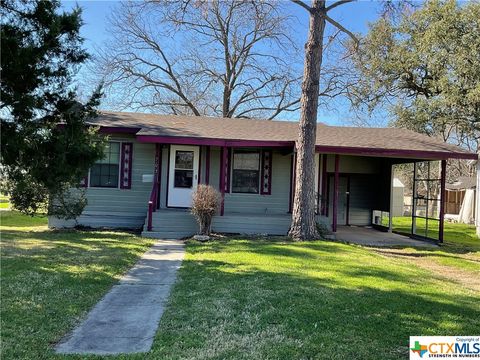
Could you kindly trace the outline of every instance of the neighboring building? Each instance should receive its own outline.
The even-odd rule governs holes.
[[[178,116],[164,116],[135,113],[114,113],[104,112],[90,124],[100,127],[101,132],[109,135],[109,142],[104,159],[93,166],[86,179],[88,206],[76,222],[81,225],[95,227],[144,228],[143,235],[157,237],[182,237],[194,234],[198,228],[188,210],[192,194],[199,183],[211,184],[222,193],[221,211],[214,219],[213,230],[217,232],[238,233],[286,234],[290,226],[293,190],[295,183],[295,144],[298,128],[297,122]],[[339,127],[317,124],[315,188],[318,217],[326,218],[334,231],[341,225],[371,226],[373,210],[392,213],[392,165],[407,162],[430,161],[442,161],[443,169],[448,158],[476,159],[477,155],[430,137],[403,129]],[[441,228],[442,210],[438,216],[418,220],[414,210],[412,233],[421,236],[428,236],[428,221]],[[50,226],[73,226],[75,222],[67,222],[51,218]],[[434,175],[428,181],[445,183],[445,169],[441,179]],[[421,198],[423,202],[440,200]]]
[[[455,182],[451,184],[446,184],[445,204],[446,214],[446,219],[462,223],[471,224],[475,223],[475,210],[476,188],[476,177],[461,177]]]
[[[405,203],[404,196],[404,189],[405,187],[401,180],[397,178],[394,178],[393,185],[393,197],[392,212],[392,216],[397,217],[405,216],[404,215],[404,201]]]

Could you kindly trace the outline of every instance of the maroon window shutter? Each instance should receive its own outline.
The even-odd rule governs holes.
[[[132,162],[133,148],[133,144],[129,142],[123,142],[121,148],[121,154],[120,187],[122,189],[130,189],[132,181]]]
[[[262,195],[270,195],[271,193],[272,168],[272,150],[262,150],[261,173],[261,191],[260,191]]]
[[[82,180],[80,180],[80,187],[84,187],[87,188],[88,186],[88,172],[83,179],[82,177]]]

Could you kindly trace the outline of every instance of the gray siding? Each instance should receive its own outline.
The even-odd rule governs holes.
[[[225,213],[265,214],[286,214],[289,209],[290,179],[290,171],[291,157],[287,155],[283,155],[274,151],[272,159],[272,190],[270,195],[229,193],[225,195]]]
[[[152,182],[142,182],[142,176],[148,174],[153,175],[154,170],[155,144],[145,144],[136,142],[133,138],[124,136],[110,136],[110,139],[116,141],[127,141],[133,143],[132,176],[132,184],[131,189],[109,188],[86,188],[86,195],[88,203],[83,213],[77,220],[78,225],[97,227],[138,228],[142,226],[144,222],[148,207],[148,201],[152,187]],[[49,220],[50,226],[59,227],[67,227],[76,224],[72,221],[65,221],[53,218]]]

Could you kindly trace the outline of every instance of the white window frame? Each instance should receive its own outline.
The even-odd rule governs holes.
[[[261,191],[260,186],[261,188],[262,158],[262,149],[238,148],[232,148],[230,160],[230,182],[229,187],[231,195],[232,194],[250,196],[256,196],[261,195]],[[244,151],[245,152],[255,152],[259,154],[258,171],[259,172],[258,177],[258,190],[256,193],[248,192],[237,192],[233,191],[233,182],[234,160],[234,156],[235,150],[240,150],[240,152]]]
[[[122,146],[123,142],[122,141],[114,140],[109,140],[108,143],[119,143],[119,150],[118,171],[118,177],[117,186],[115,187],[92,186],[91,186],[90,182],[91,176],[90,177],[91,172],[91,168],[89,168],[88,175],[87,184],[88,184],[87,188],[98,189],[110,189],[114,190],[116,189],[120,189],[120,182],[121,168],[122,150]]]

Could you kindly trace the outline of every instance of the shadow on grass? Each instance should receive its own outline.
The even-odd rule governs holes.
[[[382,353],[382,358],[393,359],[408,357],[408,340],[410,335],[465,335],[476,332],[480,325],[480,310],[477,298],[465,294],[439,290],[432,280],[416,277],[416,272],[390,270],[375,266],[338,266],[332,272],[335,276],[312,275],[310,268],[315,259],[304,256],[303,252],[279,250],[274,247],[263,249],[256,244],[240,244],[241,252],[261,255],[280,254],[293,260],[306,262],[304,272],[288,268],[281,264],[275,269],[268,271],[260,264],[252,262],[250,269],[226,260],[204,260],[186,259],[180,272],[180,278],[163,319],[151,355],[161,357],[188,357],[194,354],[209,354],[216,358],[268,358],[291,359],[295,358],[364,359],[372,358],[372,354]],[[224,245],[215,244],[211,246],[199,246],[208,253],[208,247],[217,251]],[[320,274],[330,266],[330,261],[324,261],[319,270]],[[314,244],[324,250],[328,245]]]
[[[131,267],[142,253],[147,250],[150,240],[142,239],[126,233],[71,231],[43,231],[31,232],[2,230],[2,317],[2,356],[7,359],[41,359],[54,357],[52,345],[66,334],[115,282],[117,278]]]

